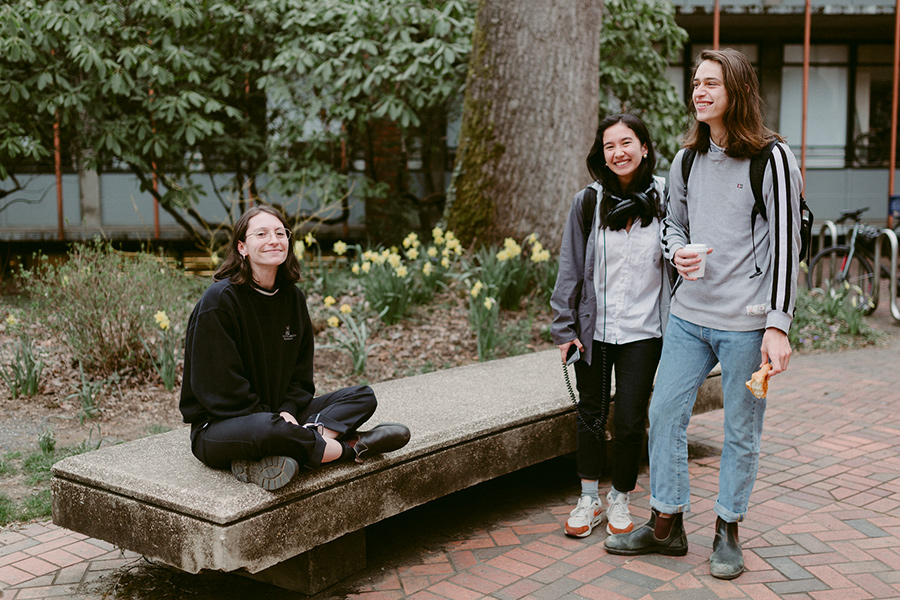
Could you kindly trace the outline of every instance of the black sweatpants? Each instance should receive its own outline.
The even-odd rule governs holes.
[[[577,437],[576,466],[580,479],[598,480],[606,460],[606,438],[598,439],[596,433],[604,433],[610,405],[610,390],[608,385],[613,367],[616,377],[613,453],[612,484],[618,492],[631,492],[635,487],[640,464],[647,413],[654,377],[660,357],[662,344],[662,338],[652,338],[618,345],[593,340],[593,364],[587,365],[582,359],[574,364],[580,398],[579,406],[586,414],[596,432],[586,427],[582,418],[577,420]]]
[[[352,436],[360,426],[370,418],[376,409],[377,403],[373,390],[367,386],[353,386],[314,398],[301,414],[294,415],[300,425],[295,425],[284,420],[278,413],[264,412],[228,419],[211,421],[191,428],[192,453],[207,466],[219,469],[229,469],[232,461],[238,459],[257,460],[267,456],[279,455],[293,457],[301,465],[311,468],[319,467],[325,450],[325,441],[314,427],[308,428],[302,426],[308,423],[318,423],[340,434],[338,439]]]

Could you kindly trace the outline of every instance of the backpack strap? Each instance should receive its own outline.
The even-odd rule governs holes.
[[[751,159],[750,168],[750,182],[754,200],[754,206],[751,213],[751,217],[754,222],[757,214],[761,215],[765,221],[767,217],[764,198],[762,190],[763,181],[767,163],[773,160],[773,155],[772,150],[777,141],[773,139],[769,143],[765,149]]]
[[[582,209],[582,221],[584,241],[585,247],[587,244],[590,233],[597,201],[597,192],[593,187],[589,186],[584,190]]]
[[[681,164],[683,180],[683,190],[685,198],[687,197],[687,185],[689,177],[696,155],[696,150],[689,148],[685,148],[682,156],[682,160]]]

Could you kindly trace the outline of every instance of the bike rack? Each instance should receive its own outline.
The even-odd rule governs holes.
[[[880,233],[875,242],[874,263],[874,269],[875,273],[872,303],[877,306],[880,289],[881,270],[881,266],[880,262],[883,242],[886,238],[890,243],[891,249],[891,262],[889,282],[889,287],[890,307],[892,316],[896,321],[900,322],[900,308],[897,295],[898,289],[897,273],[898,269],[898,240],[897,236],[893,230],[885,228]]]
[[[820,230],[818,251],[821,251],[825,248],[831,246],[838,246],[838,233],[834,222],[830,220],[826,220],[823,224]],[[826,230],[829,234],[832,242],[827,246],[825,244],[825,238]]]

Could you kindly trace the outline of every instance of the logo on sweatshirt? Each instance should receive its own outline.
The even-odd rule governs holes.
[[[282,337],[283,337],[284,341],[292,341],[296,336],[297,335],[291,333],[290,330],[290,325],[286,326],[285,332]]]
[[[737,189],[744,189],[742,183],[738,183],[737,185]]]

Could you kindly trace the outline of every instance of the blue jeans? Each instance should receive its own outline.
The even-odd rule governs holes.
[[[725,522],[736,522],[742,520],[748,509],[749,498],[756,479],[766,400],[758,399],[749,392],[744,384],[758,368],[761,358],[761,346],[764,330],[742,331],[724,331],[704,327],[670,316],[665,336],[660,364],[649,413],[650,423],[649,447],[650,453],[651,506],[660,512],[669,514],[688,511],[690,507],[690,488],[687,455],[687,429],[699,388],[717,362],[721,363],[724,400],[724,444],[720,462],[719,493],[714,510]]]

